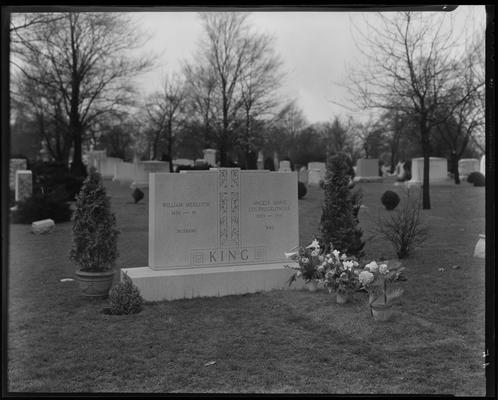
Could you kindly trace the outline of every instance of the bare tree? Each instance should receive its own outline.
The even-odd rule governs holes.
[[[123,14],[115,13],[56,13],[57,18],[50,18],[36,24],[33,29],[15,29],[20,25],[14,25],[11,29],[16,31],[16,40],[14,50],[16,57],[13,64],[22,75],[48,91],[56,91],[62,102],[62,111],[68,122],[68,133],[71,137],[74,148],[71,170],[76,175],[84,175],[84,166],[82,162],[82,147],[86,132],[92,124],[96,124],[101,116],[114,112],[131,101],[132,86],[129,79],[151,65],[151,60],[131,58],[126,52],[140,45],[140,35],[132,25],[131,19]]]
[[[198,56],[200,67],[190,67],[191,76],[198,77],[201,69],[204,73],[200,83],[196,85],[206,97],[196,104],[204,113],[205,120],[209,119],[209,126],[215,138],[220,156],[220,165],[227,165],[227,154],[240,139],[237,133],[245,119],[246,133],[256,115],[266,112],[272,103],[271,97],[279,81],[278,71],[280,64],[272,49],[272,40],[269,36],[255,32],[249,26],[247,13],[233,12],[200,13],[205,29],[206,35],[202,42]],[[245,109],[245,118],[241,114]]]
[[[151,128],[155,135],[153,158],[157,158],[157,147],[161,138],[165,138],[169,160],[170,172],[173,172],[173,154],[174,130],[181,122],[181,117],[184,112],[184,108],[186,100],[185,84],[182,78],[178,75],[170,75],[164,77],[161,91],[153,93],[150,97],[146,107],[147,114],[149,118]]]
[[[484,42],[477,38],[465,61],[465,66],[451,93],[448,103],[442,106],[452,110],[452,114],[442,123],[437,126],[437,130],[447,145],[450,151],[450,160],[454,174],[455,184],[459,184],[460,180],[458,167],[458,163],[475,134],[484,128],[484,61],[482,56],[484,52]],[[447,111],[443,109],[442,113],[447,115]]]
[[[452,89],[465,67],[465,52],[461,50],[460,38],[456,36],[452,24],[447,23],[448,14],[438,14],[406,12],[400,12],[393,15],[377,14],[376,24],[365,19],[367,30],[362,35],[363,42],[358,44],[367,62],[362,67],[350,71],[350,93],[354,96],[353,101],[362,108],[373,108],[398,111],[415,118],[418,124],[419,135],[424,161],[423,186],[423,209],[430,209],[429,174],[429,158],[431,154],[430,137],[436,126],[450,117],[455,109],[472,93],[479,89],[479,84],[459,93],[459,98],[450,102],[450,97],[456,93]],[[442,105],[448,105],[445,113],[441,113]]]

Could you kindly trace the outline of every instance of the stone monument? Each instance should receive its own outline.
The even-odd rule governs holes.
[[[208,165],[213,166],[213,167],[216,166],[216,156],[217,150],[215,149],[204,149],[203,151],[204,159]]]
[[[382,182],[382,178],[379,174],[379,160],[375,158],[370,159],[358,159],[357,162],[354,181],[359,182]]]
[[[33,184],[32,171],[28,170],[16,170],[15,187],[15,201],[22,201],[32,196]]]
[[[290,161],[286,160],[282,160],[281,162],[280,160],[279,171],[288,172],[292,171]]]
[[[429,162],[429,183],[441,183],[449,180],[448,177],[447,159],[445,158],[430,157]],[[409,185],[421,185],[423,182],[423,173],[424,169],[423,160],[424,162],[423,156],[419,158],[412,158],[411,173],[412,176],[410,180],[406,182],[408,186]]]
[[[135,174],[134,179],[130,186],[133,189],[138,187],[145,188],[149,186],[149,174],[159,172],[169,173],[169,162],[150,160],[152,161],[142,161],[135,163]]]
[[[151,173],[149,188],[149,228],[148,267],[122,269],[139,288],[145,300],[154,301],[207,296],[217,296],[248,293],[287,287],[292,272],[283,266],[292,264],[284,255],[298,246],[298,203],[296,179],[296,172],[271,172],[264,170],[241,170],[237,168],[213,168],[208,171],[183,171],[179,174]]]

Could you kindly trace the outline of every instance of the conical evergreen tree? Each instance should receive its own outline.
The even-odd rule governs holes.
[[[110,202],[110,198],[106,194],[105,189],[102,182],[101,175],[92,168],[89,175],[84,182],[80,192],[76,198],[76,209],[73,215],[73,239],[72,248],[70,252],[70,259],[76,263],[83,271],[88,271],[97,272],[110,270],[114,265],[115,260],[118,256],[117,245],[117,237],[119,233],[116,227],[116,219],[114,215],[111,211]]]
[[[350,256],[355,256],[359,258],[364,255],[363,249],[364,243],[361,238],[363,232],[358,226],[359,220],[355,218],[354,203],[349,185],[350,181],[354,174],[349,156],[343,153],[338,154],[328,157],[326,167],[326,173],[324,183],[325,198],[322,208],[322,212],[320,228],[321,232],[321,241],[327,246],[331,244],[333,248],[345,253]]]

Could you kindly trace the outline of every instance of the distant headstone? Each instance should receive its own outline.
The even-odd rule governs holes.
[[[404,166],[405,166],[405,162],[398,162],[395,168],[394,174],[395,174],[398,180],[400,180],[400,181],[405,179],[406,173]]]
[[[472,158],[467,158],[465,159],[460,159],[458,162],[458,166],[459,174],[460,178],[465,179],[470,173],[475,172],[480,172],[480,163],[478,159]]]
[[[448,180],[448,174],[447,159],[445,158],[430,157],[429,162],[429,183],[440,183]],[[423,173],[424,169],[423,162],[424,161],[423,156],[419,158],[412,158],[411,171],[412,178],[406,183],[409,185],[415,184],[420,186],[423,182]]]
[[[485,155],[483,155],[480,160],[480,171],[484,176],[485,174],[486,170],[485,166],[486,168],[485,159]]]
[[[382,178],[379,174],[379,160],[375,158],[370,159],[358,159],[357,162],[354,181],[365,182],[381,182]]]
[[[114,178],[115,172],[115,168],[116,164],[124,162],[123,161],[123,160],[119,158],[113,157],[107,157],[98,161],[98,171],[102,176],[102,178]]]
[[[303,166],[299,169],[298,176],[299,181],[304,182],[302,183],[308,184],[308,172],[307,168]]]
[[[97,169],[98,169],[99,165],[99,162],[107,157],[106,152],[106,150],[92,150],[87,153],[85,158],[87,162],[87,167],[89,168],[93,167]]]
[[[480,233],[478,242],[476,244],[474,251],[474,257],[481,258],[485,258],[485,235]]]
[[[275,172],[252,170],[241,171],[237,168],[213,168],[208,171],[186,171],[180,174],[151,173],[149,193],[149,238],[148,267],[123,269],[139,288],[145,300],[154,301],[189,297],[239,294],[285,287],[291,274],[284,266],[289,263],[284,254],[298,246],[298,198],[295,172]]]
[[[194,166],[194,160],[190,159],[176,159],[174,160],[173,161],[173,165],[176,166]]]
[[[32,171],[28,170],[16,170],[15,187],[15,201],[22,201],[32,196],[33,184]]]
[[[135,164],[135,178],[131,185],[132,190],[137,187],[149,187],[149,174],[154,173],[162,172],[169,173],[169,162],[157,161],[142,161]]]
[[[280,160],[279,171],[289,172],[292,171],[290,161],[286,160],[282,160],[281,162]]]
[[[214,167],[215,165],[216,167],[216,156],[217,150],[213,149],[204,149],[203,152],[205,162],[209,165]]]
[[[120,183],[127,182],[134,182],[136,175],[136,163],[126,162],[118,162],[114,164],[114,172],[113,181],[120,182]]]
[[[259,170],[263,170],[264,168],[264,156],[262,151],[260,151],[258,152],[257,165],[257,169]]]
[[[9,187],[11,190],[15,190],[15,186],[16,172],[18,170],[27,170],[27,163],[26,159],[15,158],[11,158],[9,162]]]
[[[51,219],[43,219],[45,220],[36,221],[32,223],[31,231],[35,234],[40,234],[49,233],[55,226],[55,222]]]
[[[311,185],[318,185],[320,181],[325,179],[326,164],[323,162],[311,162],[309,163],[308,164],[308,183]]]

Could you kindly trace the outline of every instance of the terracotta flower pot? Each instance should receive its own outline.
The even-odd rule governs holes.
[[[318,281],[315,279],[311,279],[313,280],[308,281],[306,285],[307,285],[308,289],[310,292],[314,292],[317,291],[318,287]]]
[[[370,304],[371,311],[373,318],[377,321],[383,321],[381,322],[387,321],[392,318],[393,313],[391,304],[382,304],[384,303],[379,304],[373,303],[374,304]]]
[[[336,293],[336,302],[339,304],[344,304],[348,302],[349,302],[350,297],[348,293],[340,294],[342,293]]]
[[[79,270],[76,273],[79,284],[80,289],[83,295],[89,297],[107,297],[110,289],[112,285],[115,271],[113,270],[102,272],[90,272]]]

